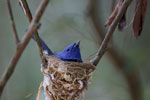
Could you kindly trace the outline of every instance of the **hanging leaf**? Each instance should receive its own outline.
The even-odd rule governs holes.
[[[119,31],[123,31],[126,25],[126,13],[124,13],[124,14],[119,22],[118,27]]]
[[[124,0],[118,0],[118,2],[114,10],[108,20],[106,21],[105,26],[105,27],[110,25],[111,24],[118,13],[119,10]]]
[[[119,31],[123,31],[126,25],[126,10],[118,24],[118,27]],[[125,0],[122,0],[122,4],[124,1]]]
[[[134,35],[137,39],[138,37],[138,35],[139,37],[143,29],[145,16],[147,5],[147,0],[136,0],[136,4],[135,13],[133,21],[133,29]]]

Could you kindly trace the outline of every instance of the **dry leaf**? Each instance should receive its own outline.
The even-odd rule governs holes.
[[[118,13],[119,10],[124,0],[118,0],[118,2],[114,10],[108,20],[106,21],[105,26],[109,26],[111,24]]]
[[[136,2],[136,6],[135,13],[133,21],[133,29],[134,35],[137,39],[139,35],[140,36],[142,29],[143,29],[145,16],[147,5],[147,0],[137,0]]]
[[[123,31],[126,25],[126,14],[125,12],[118,24],[118,27],[119,31]]]
[[[64,88],[66,88],[71,87],[71,84],[63,84]]]

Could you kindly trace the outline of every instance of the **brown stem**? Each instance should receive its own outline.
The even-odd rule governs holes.
[[[120,8],[119,12],[110,26],[107,32],[103,41],[102,42],[102,43],[95,56],[91,61],[94,65],[97,65],[101,58],[105,52],[107,48],[107,44],[108,45],[110,38],[111,40],[112,35],[115,30],[117,25],[124,13],[128,7],[132,0],[125,0],[122,5],[121,10]]]
[[[14,54],[8,66],[8,67],[3,74],[0,80],[0,97],[1,97],[3,90],[7,82],[13,73],[17,63],[23,52],[25,48],[29,42],[29,41],[34,33],[36,32],[39,26],[37,23],[39,23],[39,21],[41,18],[45,10],[45,8],[46,8],[49,1],[50,0],[42,0],[41,3],[38,8],[32,21],[30,25],[26,34],[25,35],[22,39],[19,45],[18,44],[18,48]]]
[[[97,32],[98,35],[100,35],[96,37],[99,39],[96,39],[100,41],[98,41],[100,44],[101,40],[103,40],[105,35],[103,34],[105,34],[104,30],[101,25],[100,22],[99,17],[97,13],[99,12],[97,10],[99,9],[97,7],[99,6],[97,2],[96,1],[98,0],[91,0],[89,9],[89,13],[90,17],[95,29]],[[115,65],[120,66],[124,65],[124,59],[121,57],[120,56],[117,51],[113,48],[109,48],[108,50],[108,54],[111,59]]]
[[[16,28],[13,15],[11,6],[10,1],[11,0],[7,0],[7,5],[9,13],[11,23],[14,37],[16,42],[16,47],[18,45],[19,41],[19,37],[18,37]]]
[[[26,0],[19,0],[20,3],[25,15],[26,15],[27,18],[29,23],[31,23],[32,19],[32,15],[27,2]],[[40,40],[37,30],[34,35],[35,41],[38,47],[39,53],[40,53],[40,57],[44,56],[43,55],[43,50]]]
[[[43,82],[41,82],[39,87],[37,95],[36,100],[40,100],[42,90]]]

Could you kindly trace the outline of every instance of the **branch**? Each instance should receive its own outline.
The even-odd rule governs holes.
[[[36,32],[39,26],[37,23],[39,23],[39,19],[40,20],[42,16],[49,1],[50,0],[42,0],[40,5],[35,14],[35,16],[32,21],[29,27],[27,32],[23,38],[22,39],[18,47],[18,48],[14,54],[9,64],[7,69],[6,70],[3,74],[0,80],[0,97],[1,97],[3,90],[7,82],[13,73],[17,63],[25,48],[29,42],[29,41],[34,33]]]
[[[100,6],[96,4],[99,4],[95,1],[97,0],[91,0],[89,9],[89,13],[90,17],[95,29],[97,32],[97,34],[100,36],[95,36],[99,39],[96,39],[100,41],[98,41],[100,44],[101,40],[103,40],[105,36],[104,34],[105,34],[104,30],[100,24],[100,21],[98,17],[98,13],[97,15],[98,11],[96,10],[98,10],[97,6]],[[116,66],[117,64],[117,68],[118,66],[119,68],[124,65],[124,59],[121,57],[120,56],[117,51],[113,48],[109,48],[108,50],[108,54],[111,59]]]
[[[26,15],[27,18],[29,23],[31,23],[32,19],[32,15],[26,0],[19,0],[19,4],[20,3],[25,15]],[[39,53],[40,53],[40,57],[44,56],[43,55],[43,50],[40,40],[37,30],[34,35],[35,41],[38,47]]]
[[[133,70],[129,72],[127,67],[132,67],[130,66],[125,66],[125,64],[124,60],[125,60],[127,59],[122,56],[120,56],[118,52],[113,48],[109,48],[108,51],[108,55],[113,62],[116,66],[115,67],[119,70],[120,70],[125,79],[126,80],[129,87],[129,91],[131,95],[132,100],[142,100],[142,96],[141,89],[140,81],[138,77],[139,73],[137,72],[135,71],[137,70]],[[98,14],[98,10],[97,12],[98,8],[97,7],[99,6],[97,2],[99,0],[91,0],[90,5],[89,11],[90,17],[93,23],[94,27],[96,30],[99,36],[98,36],[100,39],[101,41],[104,37],[104,33],[105,34],[104,30],[101,26],[100,22],[102,21],[100,19],[99,21]],[[134,66],[135,65],[131,66],[134,67]]]
[[[103,41],[102,42],[102,43],[95,56],[91,61],[95,66],[96,66],[104,54],[107,48],[107,46],[109,42],[109,40],[110,40],[113,33],[114,32],[117,25],[124,13],[128,7],[132,0],[125,0],[123,3],[123,4],[118,14],[115,18],[113,22],[110,26],[107,32]]]
[[[9,13],[11,23],[13,31],[13,33],[16,43],[17,46],[19,42],[19,38],[18,37],[16,28],[13,15],[11,6],[10,1],[11,0],[7,0],[7,5]]]

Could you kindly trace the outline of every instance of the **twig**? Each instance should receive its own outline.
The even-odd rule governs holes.
[[[19,38],[18,37],[16,28],[14,20],[11,6],[10,1],[11,0],[7,0],[7,5],[9,13],[11,23],[14,37],[16,42],[16,46],[17,46],[19,42]]]
[[[39,7],[36,12],[34,17],[29,27],[27,32],[23,38],[22,39],[18,47],[18,48],[14,54],[9,64],[7,69],[6,70],[3,74],[0,80],[0,97],[1,97],[3,90],[7,82],[13,73],[17,63],[25,48],[29,42],[29,41],[33,34],[37,31],[38,27],[39,27],[37,23],[39,23],[39,21],[41,18],[45,10],[45,8],[46,8],[49,1],[50,0],[42,0],[40,5],[39,6]]]
[[[26,15],[27,18],[29,23],[31,23],[32,19],[32,15],[26,0],[19,0],[20,3],[25,15]],[[40,55],[41,58],[43,54],[43,49],[41,44],[39,36],[37,30],[34,35],[35,40],[37,44]]]
[[[43,82],[41,82],[39,87],[37,95],[36,100],[40,100],[42,88]]]
[[[101,58],[105,52],[107,48],[107,46],[109,42],[109,40],[110,40],[113,33],[114,32],[117,25],[124,13],[131,2],[133,0],[125,0],[118,14],[115,18],[113,22],[110,26],[108,30],[102,43],[95,56],[91,61],[94,65],[97,65]]]

